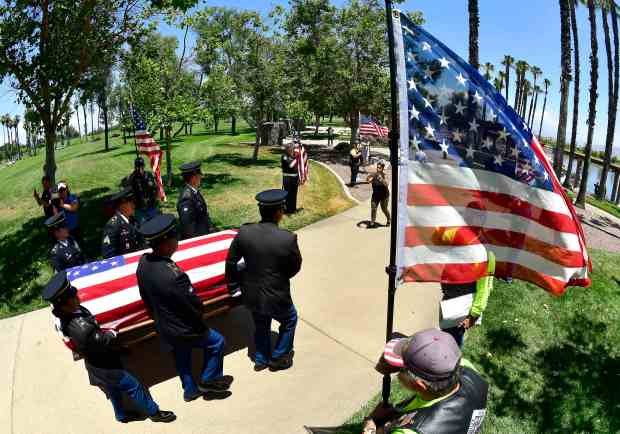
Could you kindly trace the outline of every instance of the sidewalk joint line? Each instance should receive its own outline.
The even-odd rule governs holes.
[[[345,343],[332,336],[307,320],[300,317],[299,319],[308,326],[331,340],[354,354],[367,361],[373,366],[375,362]]]

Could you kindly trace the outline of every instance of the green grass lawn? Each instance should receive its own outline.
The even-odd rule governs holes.
[[[619,218],[620,218],[620,207],[609,201],[605,200],[600,200],[593,196],[587,194],[586,199],[587,204],[591,205],[609,213]],[[577,194],[571,191],[565,190],[568,196],[573,200],[574,200]]]
[[[194,128],[194,136],[181,136],[173,143],[172,158],[174,171],[173,187],[167,190],[168,201],[162,205],[163,211],[176,214],[176,203],[182,182],[178,170],[180,164],[194,160],[202,160],[204,176],[202,187],[214,223],[220,228],[235,228],[246,222],[258,221],[259,217],[254,195],[262,189],[281,187],[280,150],[271,148],[261,148],[258,162],[251,161],[253,147],[246,143],[254,141],[254,131],[244,128],[239,135],[217,134]],[[51,245],[43,224],[42,212],[32,198],[33,187],[39,190],[45,153],[41,150],[38,156],[24,159],[9,167],[0,168],[0,275],[2,282],[0,293],[0,318],[31,310],[43,306],[39,295],[42,287],[51,275],[47,254]],[[89,258],[94,259],[100,256],[101,231],[106,219],[102,213],[105,197],[118,189],[121,179],[132,171],[135,154],[133,140],[122,146],[122,137],[114,137],[108,152],[103,151],[103,140],[80,143],[74,139],[72,145],[57,151],[57,180],[66,179],[72,191],[81,198],[80,222],[85,242],[84,248]],[[316,164],[311,164],[310,183],[299,191],[298,204],[304,211],[284,219],[283,226],[293,230],[342,211],[353,205],[345,196],[338,182],[329,171]],[[162,163],[162,174],[165,174],[166,159]],[[228,125],[221,125],[221,131],[227,131]]]
[[[470,360],[490,382],[491,388],[484,433],[620,433],[620,292],[620,255],[593,250],[593,285],[590,289],[572,288],[562,297],[556,298],[529,284],[515,281],[511,286],[499,281],[491,297],[481,326],[471,331],[466,339],[464,356]],[[340,434],[359,434],[363,417],[379,402],[376,396],[340,430]],[[392,391],[393,402],[405,399],[408,394],[396,383]],[[381,381],[377,374],[377,385]]]

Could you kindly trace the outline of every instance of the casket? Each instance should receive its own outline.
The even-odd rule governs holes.
[[[94,262],[67,269],[67,275],[73,286],[77,288],[81,304],[89,310],[97,319],[101,327],[117,330],[124,345],[129,345],[153,336],[155,332],[152,320],[149,315],[141,298],[137,284],[136,270],[141,256],[150,250],[149,249]],[[225,278],[225,262],[229,247],[236,234],[232,229],[181,241],[178,249],[172,258],[189,276],[196,293],[203,303],[206,318],[226,312],[234,305],[236,300],[231,298],[228,293]]]

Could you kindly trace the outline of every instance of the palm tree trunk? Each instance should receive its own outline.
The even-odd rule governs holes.
[[[469,63],[474,69],[478,70],[479,66],[479,26],[480,22],[478,0],[468,0],[469,22]]]
[[[514,110],[518,113],[518,103],[520,99],[521,80],[519,71],[516,71],[515,88],[515,96],[513,106]]]
[[[545,86],[545,94],[542,111],[541,116],[539,131],[538,137],[540,138],[541,137],[542,129],[545,113],[547,100],[548,90],[547,86]]]
[[[590,78],[591,80],[587,140],[585,150],[585,154],[584,163],[580,186],[575,205],[581,208],[585,208],[585,202],[587,191],[588,179],[590,162],[592,151],[592,142],[596,117],[596,106],[598,95],[597,91],[598,75],[598,48],[595,7],[594,0],[588,0],[588,4],[590,27],[591,53],[591,71]]]
[[[80,139],[81,142],[81,129],[80,124],[79,111],[76,106],[76,115],[78,126],[78,136]]]
[[[563,186],[566,188],[573,189],[573,184],[571,178],[575,156],[576,148],[577,133],[579,113],[580,73],[580,67],[579,48],[577,23],[575,9],[575,2],[571,0],[570,3],[571,23],[573,40],[574,54],[574,75],[573,106],[572,127],[569,158],[567,168],[567,174],[564,180]]]
[[[87,127],[87,117],[86,104],[83,104],[82,106],[83,110],[84,120],[84,136],[86,140],[88,134]]]
[[[562,173],[567,124],[568,107],[569,87],[571,75],[571,49],[570,38],[571,34],[570,25],[570,0],[559,0],[561,20],[561,63],[562,67],[560,92],[561,94],[559,120],[557,132],[556,145],[553,166],[559,179]]]
[[[617,82],[618,78],[615,75],[618,65],[618,45],[617,22],[614,32],[614,47],[616,51],[614,55],[614,60],[612,60],[612,49],[607,18],[608,10],[605,8],[601,8],[601,13],[603,20],[603,26],[605,34],[605,44],[607,57],[608,69],[608,117],[606,141],[604,161],[599,181],[599,190],[597,195],[597,199],[604,200],[607,194],[607,179],[610,169],[613,149],[617,107],[617,92],[618,86]]]
[[[534,106],[533,111],[530,122],[530,130],[533,130],[534,128],[534,123],[536,114],[539,92],[536,92],[536,94],[534,100]]]
[[[507,104],[508,104],[509,98],[509,94],[510,74],[510,68],[508,62],[505,67],[506,82],[505,85],[506,85],[505,92],[505,99]]]

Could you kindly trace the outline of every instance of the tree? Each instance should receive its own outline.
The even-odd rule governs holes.
[[[545,88],[544,93],[544,101],[542,110],[540,123],[539,132],[538,136],[541,137],[542,129],[546,108],[547,98],[548,94],[548,90],[551,85],[551,81],[545,78],[544,81]]]
[[[574,56],[574,72],[573,95],[573,104],[572,127],[570,148],[566,176],[563,185],[566,188],[571,188],[572,184],[571,175],[573,170],[573,166],[575,158],[577,133],[579,114],[580,84],[580,68],[579,45],[578,31],[576,13],[577,0],[570,0],[569,4],[570,8],[570,17],[573,40]]]
[[[534,96],[533,110],[531,111],[529,125],[530,130],[533,130],[534,126],[534,123],[536,115],[536,111],[538,103],[538,98],[540,93],[542,93],[542,89],[538,86],[537,85],[534,89],[534,93],[535,97]]]
[[[469,62],[475,69],[479,69],[479,29],[480,21],[478,0],[468,0],[469,24]]]
[[[211,71],[201,91],[201,98],[204,102],[204,105],[213,118],[215,132],[217,133],[219,129],[219,121],[232,115],[235,111],[238,102],[235,97],[236,93],[235,85],[232,77],[226,74],[223,65],[216,65]]]
[[[509,55],[505,55],[502,64],[505,68],[505,97],[507,104],[509,100],[509,95],[510,75],[510,71],[514,63],[514,59],[513,57]]]
[[[597,91],[598,87],[598,43],[597,38],[596,15],[594,0],[588,0],[587,4],[589,13],[590,29],[591,54],[590,58],[591,66],[590,81],[591,79],[590,90],[589,112],[588,121],[588,130],[584,161],[579,191],[574,205],[585,208],[585,201],[587,193],[588,180],[590,161],[592,153],[592,142],[596,117],[596,106],[598,95]]]
[[[17,159],[22,159],[21,150],[19,139],[19,124],[22,118],[18,115],[14,115],[12,122],[12,126],[15,130],[15,143],[17,154]]]
[[[570,0],[559,0],[560,10],[561,32],[560,38],[561,40],[561,57],[560,108],[553,168],[558,176],[561,177],[563,166],[563,161],[566,136],[568,108],[569,86],[571,78],[571,47],[570,38],[571,34],[570,23]]]
[[[532,75],[533,79],[532,85],[531,87],[533,96],[530,101],[530,107],[526,122],[531,128],[533,113],[533,105],[535,98],[537,95],[537,81],[538,77],[542,74],[542,70],[536,66],[531,66],[530,71]]]
[[[494,66],[492,63],[488,62],[487,62],[483,65],[484,73],[484,77],[487,81],[491,81],[492,77],[492,73],[494,72]]]
[[[604,32],[608,71],[608,94],[607,129],[604,161],[599,181],[599,189],[597,193],[597,198],[603,200],[607,197],[607,179],[610,169],[613,150],[617,109],[618,99],[619,60],[618,45],[618,28],[615,1],[603,0],[601,3],[601,12]],[[608,16],[611,8],[614,43],[614,53],[612,59],[612,50],[609,31]]]
[[[504,71],[499,71],[497,76],[494,80],[493,82],[496,89],[500,94],[504,88],[506,81],[506,76]]]

